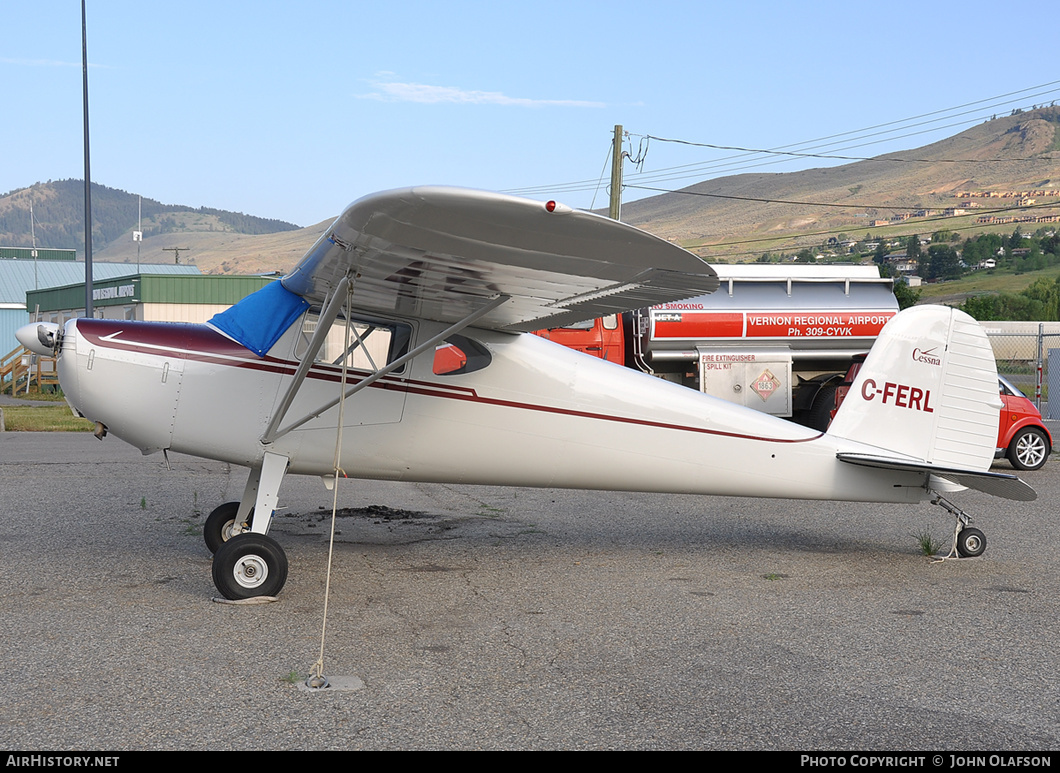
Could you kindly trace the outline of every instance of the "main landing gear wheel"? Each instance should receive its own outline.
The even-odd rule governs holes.
[[[959,554],[963,557],[976,557],[981,555],[985,551],[986,545],[986,539],[984,533],[979,529],[972,527],[965,527],[958,532],[956,547]]]
[[[239,508],[240,502],[228,502],[215,508],[207,518],[203,528],[203,534],[205,543],[210,552],[215,554],[221,545],[231,539],[235,525],[235,519]],[[253,514],[253,507],[247,517],[247,521],[243,524],[244,528],[249,528],[251,518]]]
[[[219,547],[214,556],[212,571],[215,586],[224,597],[231,600],[240,600],[263,596],[276,596],[284,586],[288,572],[288,561],[283,549],[274,539],[262,534],[247,532],[233,537]]]

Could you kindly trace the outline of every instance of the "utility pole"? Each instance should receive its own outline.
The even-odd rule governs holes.
[[[32,244],[32,249],[31,253],[34,261],[34,290],[39,289],[38,270],[38,265],[37,263],[38,255],[35,237],[35,229],[34,220],[33,201],[31,197],[30,202],[31,238]]]
[[[133,239],[137,245],[137,273],[140,273],[140,248],[143,237],[142,226],[142,195],[138,199],[138,224],[137,229],[133,233]]]
[[[609,218],[617,220],[621,220],[622,165],[624,156],[623,149],[623,127],[615,124],[614,131],[610,195]]]
[[[175,253],[175,264],[179,264],[179,258],[180,252],[184,251],[188,251],[192,248],[184,247],[177,247],[175,248],[161,248],[165,251],[171,251]]]

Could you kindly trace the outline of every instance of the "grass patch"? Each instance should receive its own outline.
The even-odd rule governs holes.
[[[987,293],[1003,293],[1018,294],[1039,278],[1054,280],[1060,276],[1060,265],[1044,269],[1017,274],[1009,270],[985,270],[973,272],[960,279],[930,284],[924,284],[917,288],[921,291],[920,302],[923,303],[931,299],[950,298]]]
[[[65,402],[65,396],[63,392],[57,388],[52,391],[32,391],[28,394],[21,392],[11,396],[10,386],[3,393],[15,399],[39,402],[41,401],[52,402]]]
[[[3,406],[3,414],[6,431],[66,432],[75,431],[92,431],[95,427],[94,423],[74,415],[68,405],[59,403],[55,405],[41,406]]]
[[[912,535],[916,540],[922,555],[930,557],[936,555],[942,548],[941,543],[937,542],[931,534],[926,530],[922,530]]]
[[[286,675],[278,678],[283,682],[293,685],[305,680],[300,675],[296,671],[292,670]]]

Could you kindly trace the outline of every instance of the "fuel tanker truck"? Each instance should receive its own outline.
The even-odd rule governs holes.
[[[537,331],[540,336],[581,351],[715,396],[824,431],[835,406],[835,394],[855,356],[867,352],[885,323],[899,311],[890,278],[881,278],[876,266],[776,264],[721,264],[715,266],[721,287],[712,294],[588,321],[576,326]]]

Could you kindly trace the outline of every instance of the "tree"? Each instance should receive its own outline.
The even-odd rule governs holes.
[[[1042,278],[1036,281],[1019,293],[986,294],[969,298],[959,307],[980,321],[995,320],[1047,321],[1060,319],[1060,280],[1050,280]]]
[[[963,272],[958,254],[950,245],[932,245],[928,249],[928,264],[927,279],[950,279],[959,278]]]
[[[896,281],[893,288],[894,294],[898,302],[899,310],[903,310],[914,305],[919,301],[921,293],[921,289],[914,289],[907,283],[903,281]]]
[[[941,244],[948,242],[955,242],[959,240],[959,234],[949,229],[941,229],[933,233],[931,239],[932,243]]]
[[[1012,250],[1019,249],[1023,246],[1024,238],[1018,225],[1007,242],[1010,256]]]
[[[918,235],[914,234],[907,239],[906,244],[906,255],[909,260],[915,260],[919,263],[922,252]]]
[[[876,264],[881,266],[886,264],[886,258],[888,250],[888,247],[885,241],[881,239],[878,243],[875,250],[873,260]]]

